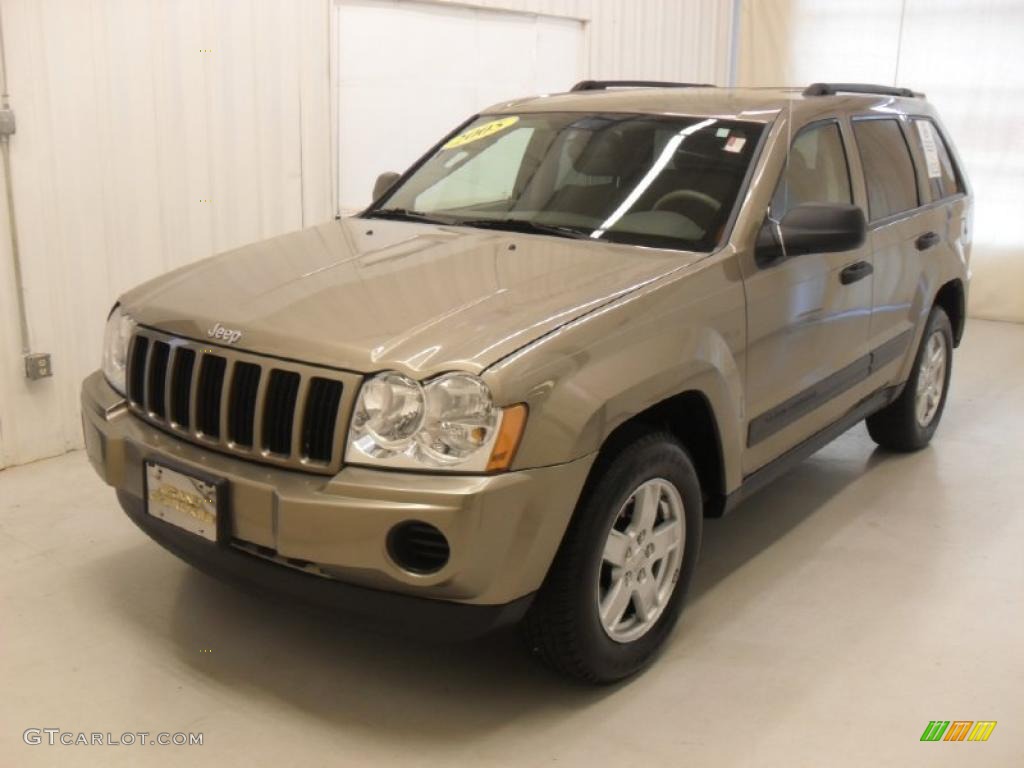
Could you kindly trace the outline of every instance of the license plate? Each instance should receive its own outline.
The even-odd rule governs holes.
[[[163,465],[148,461],[145,463],[147,512],[151,515],[211,541],[217,541],[219,503],[222,483],[203,479],[171,469]]]

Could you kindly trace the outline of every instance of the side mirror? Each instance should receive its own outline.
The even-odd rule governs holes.
[[[759,265],[764,266],[784,256],[789,257],[811,253],[826,253],[848,251],[859,247],[865,242],[867,231],[866,219],[862,210],[857,206],[850,204],[827,204],[812,203],[797,206],[788,211],[778,223],[766,217],[757,239],[756,248],[756,258]]]
[[[374,185],[373,192],[373,201],[378,200],[386,194],[394,185],[399,179],[401,174],[393,172],[386,172],[379,175]]]

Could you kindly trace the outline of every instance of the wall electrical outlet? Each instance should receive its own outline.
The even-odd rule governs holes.
[[[30,380],[37,380],[49,377],[53,375],[51,356],[49,353],[30,353],[25,356],[25,369],[26,377]]]

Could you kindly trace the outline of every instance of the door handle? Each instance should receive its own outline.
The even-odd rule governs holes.
[[[941,239],[937,232],[929,231],[919,236],[915,241],[915,247],[920,251],[924,251],[939,244]]]
[[[844,285],[849,285],[867,277],[873,273],[873,267],[868,261],[860,261],[843,268],[840,273],[840,282]]]

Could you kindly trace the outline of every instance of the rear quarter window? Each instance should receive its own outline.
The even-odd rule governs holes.
[[[870,220],[875,221],[916,208],[919,204],[916,175],[909,149],[898,120],[893,118],[855,120],[853,124],[854,133],[863,168],[867,190]]]
[[[935,124],[929,118],[913,118],[911,136],[920,151],[920,155],[924,162],[924,173],[932,200],[939,200],[953,196],[964,191],[959,175],[943,138]]]

